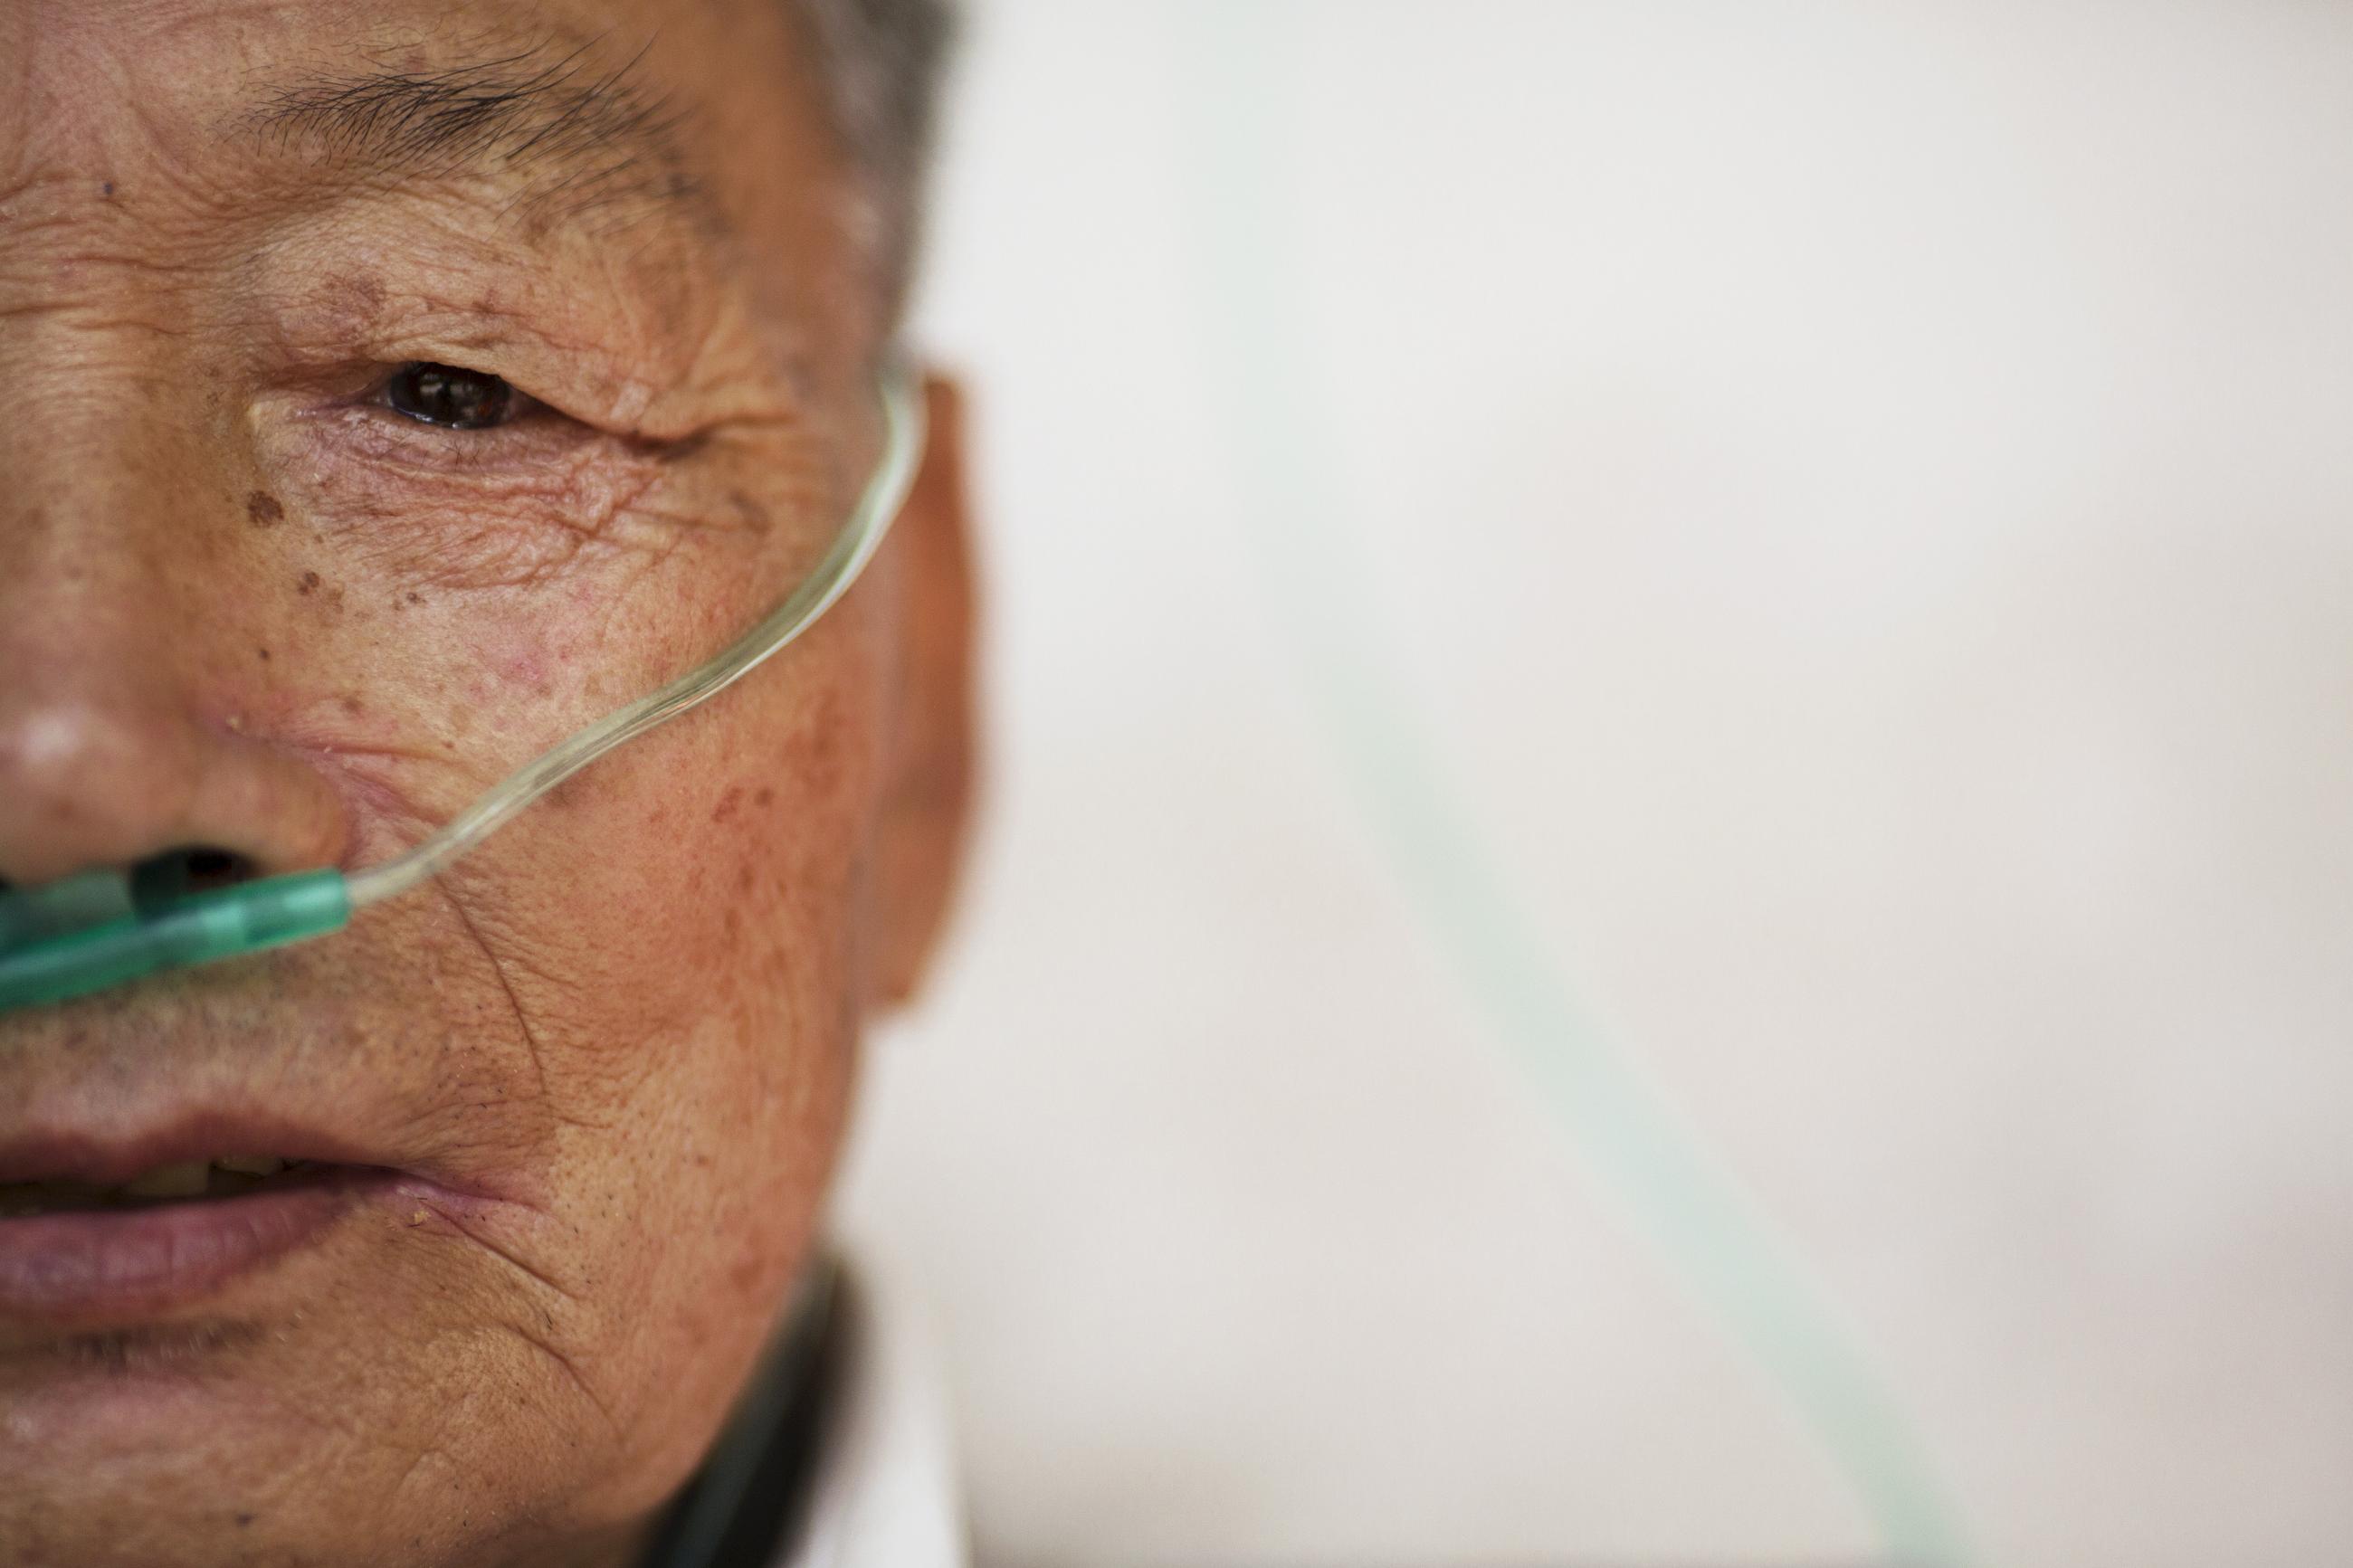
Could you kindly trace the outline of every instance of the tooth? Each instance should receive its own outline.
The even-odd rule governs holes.
[[[280,1158],[251,1156],[216,1158],[212,1163],[226,1171],[259,1177],[274,1175],[285,1169],[288,1162]]]
[[[204,1193],[207,1181],[207,1162],[196,1161],[162,1166],[142,1173],[122,1186],[123,1195],[138,1198],[167,1198],[197,1196]]]

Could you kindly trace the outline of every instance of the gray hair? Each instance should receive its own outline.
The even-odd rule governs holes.
[[[849,223],[852,239],[867,253],[879,280],[885,322],[894,321],[902,309],[920,243],[925,180],[934,138],[943,76],[955,31],[955,0],[789,0],[811,51],[826,112],[854,184]]]

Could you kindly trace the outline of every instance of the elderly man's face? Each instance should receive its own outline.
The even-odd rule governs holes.
[[[828,544],[877,452],[870,368],[881,316],[808,66],[781,0],[569,0],[457,8],[427,0],[0,0],[0,879],[22,885],[202,845],[269,872],[379,862],[549,743],[711,656],[782,598]],[[364,914],[343,936],[60,1007],[0,1016],[0,1194],[209,1157],[304,1158],[344,1169],[311,1186],[90,1215],[0,1218],[0,1562],[58,1564],[613,1563],[707,1447],[805,1262],[839,1137],[860,1016],[912,982],[943,898],[962,800],[964,595],[947,405],[934,396],[934,453],[891,547],[860,588],[806,639],[721,700],[577,777],[435,885]]]

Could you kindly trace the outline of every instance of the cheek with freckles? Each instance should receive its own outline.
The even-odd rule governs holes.
[[[859,595],[814,635],[704,716],[615,756],[511,828],[443,885],[356,926],[346,945],[291,950],[241,995],[216,995],[178,1026],[269,1042],[278,1078],[364,1080],[431,1124],[421,1143],[507,1173],[531,1205],[528,1222],[429,1208],[346,1238],[344,1253],[320,1258],[315,1307],[258,1329],[250,1364],[257,1413],[229,1472],[211,1483],[269,1523],[297,1507],[304,1489],[371,1500],[373,1532],[427,1498],[434,1529],[480,1528],[528,1500],[587,1526],[641,1517],[690,1472],[756,1356],[810,1247],[851,1084],[857,888],[879,764],[880,676]],[[286,994],[348,998],[281,1045],[289,1018],[272,998]],[[548,1474],[570,1476],[575,1489],[549,1500]]]
[[[851,1076],[855,889],[876,754],[868,680],[844,637],[744,693],[744,710],[575,793],[529,835],[449,889],[456,913],[525,1039],[554,1130],[542,1161],[549,1207],[566,1235],[566,1270],[583,1288],[535,1332],[557,1345],[628,1438],[633,1472],[674,1480],[710,1436],[712,1416],[751,1361],[810,1244],[815,1212],[837,1151]],[[681,1382],[710,1381],[686,1398]],[[518,1306],[538,1299],[518,1284]]]
[[[339,945],[285,954],[269,973],[290,995],[344,997],[334,1029],[306,1029],[280,1070],[365,1073],[427,1126],[418,1141],[507,1172],[539,1217],[504,1227],[437,1211],[353,1243],[370,1291],[281,1329],[336,1376],[288,1400],[332,1399],[393,1495],[423,1486],[480,1496],[523,1495],[555,1460],[586,1479],[568,1507],[619,1519],[649,1508],[690,1469],[753,1359],[808,1247],[850,1083],[856,889],[880,771],[876,586],[861,588],[809,637],[706,710],[625,749],[565,785],[427,890],[367,917]],[[254,702],[253,725],[311,752],[347,784],[368,860],[409,842],[521,759],[733,640],[804,568],[787,520],[809,515],[788,458],[741,465],[724,437],[651,471],[608,519],[529,581],[417,579],[437,537],[567,537],[555,500],[577,500],[579,481],[434,475],[393,485],[341,453],[304,471],[279,452],[267,491],[280,515],[248,523],[256,551],[280,552],[274,608],[280,706]],[[287,1021],[259,1002],[240,1035],[264,1040]]]
[[[808,638],[700,713],[618,752],[560,790],[444,879],[449,974],[466,979],[483,1025],[518,1041],[546,1142],[536,1160],[550,1211],[563,1222],[586,1306],[562,1314],[573,1359],[629,1429],[650,1442],[682,1418],[669,1440],[685,1456],[704,1437],[703,1414],[725,1404],[723,1377],[706,1400],[680,1403],[668,1384],[686,1347],[733,1345],[715,1364],[724,1375],[741,1372],[807,1247],[815,1198],[833,1161],[850,1075],[856,889],[881,765],[879,675],[855,597]]]
[[[314,757],[346,789],[362,863],[396,852],[549,745],[712,657],[778,602],[823,553],[838,509],[807,431],[774,423],[723,428],[659,448],[581,429],[548,416],[513,442],[480,448],[467,434],[428,429],[375,408],[342,407],[262,419],[257,448],[269,521],[248,530],[250,628],[225,639],[238,674],[227,685],[243,722]]]
[[[853,1076],[860,888],[880,774],[883,570],[807,639],[711,708],[599,763],[434,884],[364,914],[343,935],[132,991],[16,1029],[8,1089],[27,1121],[156,1118],[183,1098],[279,1098],[367,1131],[385,1161],[458,1194],[355,1222],[316,1251],[196,1307],[139,1347],[100,1342],[77,1378],[0,1331],[0,1562],[124,1564],[587,1561],[570,1542],[647,1515],[689,1472],[728,1408],[811,1246]],[[119,291],[131,313],[80,310],[75,327],[177,360],[83,365],[73,395],[153,384],[113,426],[167,434],[93,444],[67,501],[140,515],[114,561],[164,560],[188,615],[170,626],[174,662],[207,723],[301,755],[347,803],[354,867],[401,850],[546,745],[707,658],[781,598],[821,552],[840,512],[839,431],[803,427],[811,386],[847,391],[850,356],[814,381],[777,367],[845,319],[767,309],[766,339],[712,302],[743,291],[671,260],[709,247],[602,247],[658,275],[605,285],[545,232],[466,243],[463,214],[338,210],[234,229],[216,217],[256,202],[252,180],[175,166],[219,151],[195,134],[172,166],[90,168],[127,184],[91,200],[109,225],[182,213],[149,278]],[[391,421],[365,387],[401,361],[450,362],[471,344],[518,357],[486,367],[572,414],[478,442]],[[16,54],[160,39],[169,17],[239,29],[217,75],[232,100],[257,79],[256,37],[292,17],[287,67],[340,58],[339,27],[370,7],[143,7],[155,26],[76,28],[69,5],[41,7]],[[192,71],[177,67],[132,89],[103,79],[78,97],[120,142]],[[736,71],[752,103],[793,76],[729,26],[693,84]],[[762,279],[816,277],[813,241],[777,219],[758,236]],[[738,141],[765,193],[789,142],[765,123]],[[132,1384],[191,1411],[155,1442],[155,1415],[121,1402]],[[27,382],[23,418],[71,403]],[[648,8],[671,39],[696,23],[672,7]],[[308,312],[287,302],[315,280],[326,300]],[[334,256],[302,239],[332,231],[352,241]]]
[[[278,420],[262,445],[263,462],[283,487],[284,499],[341,559],[402,593],[477,592],[546,584],[615,561],[635,561],[639,571],[695,542],[720,547],[751,558],[767,547],[772,519],[807,516],[821,500],[795,470],[786,444],[733,436],[659,446],[581,428],[541,409],[517,432],[485,436],[431,431],[369,405],[303,409]]]

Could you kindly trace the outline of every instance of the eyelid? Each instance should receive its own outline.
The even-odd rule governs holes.
[[[586,353],[533,332],[462,333],[407,331],[374,335],[374,342],[342,345],[337,367],[321,352],[311,382],[343,408],[379,409],[416,428],[482,440],[516,426],[569,425],[580,432],[650,450],[694,447],[717,427],[801,426],[807,416],[794,397],[744,379],[691,391],[618,363],[601,352]],[[497,376],[512,387],[516,410],[503,425],[469,431],[447,431],[398,416],[388,405],[388,385],[404,367],[433,363]]]
[[[539,414],[549,414],[586,426],[589,424],[531,392],[507,375],[480,364],[454,359],[430,360],[407,359],[387,366],[374,379],[362,401],[364,405],[386,408],[406,422],[428,428],[448,428],[450,435],[484,437]],[[510,390],[507,416],[496,425],[472,429],[439,426],[428,421],[417,420],[392,407],[391,392],[394,382],[409,368],[420,364],[439,364],[502,381]]]
[[[343,385],[364,404],[383,404],[387,385],[403,369],[418,364],[440,364],[504,380],[531,415],[544,410],[607,434],[628,434],[613,418],[599,416],[607,401],[602,385],[612,374],[603,353],[561,342],[502,316],[489,320],[436,321],[350,334],[339,342],[319,341],[302,358],[311,360],[311,374],[324,381],[357,371],[364,378],[355,389],[349,380]]]
[[[543,408],[598,433],[626,440],[661,443],[681,441],[712,425],[748,417],[765,420],[790,416],[789,400],[766,388],[699,389],[692,371],[656,344],[607,342],[585,328],[554,333],[525,310],[462,311],[443,308],[407,315],[386,310],[363,328],[314,336],[309,347],[295,349],[290,371],[325,384],[358,370],[364,375],[362,401],[377,401],[383,383],[408,363],[439,363],[495,375]]]

